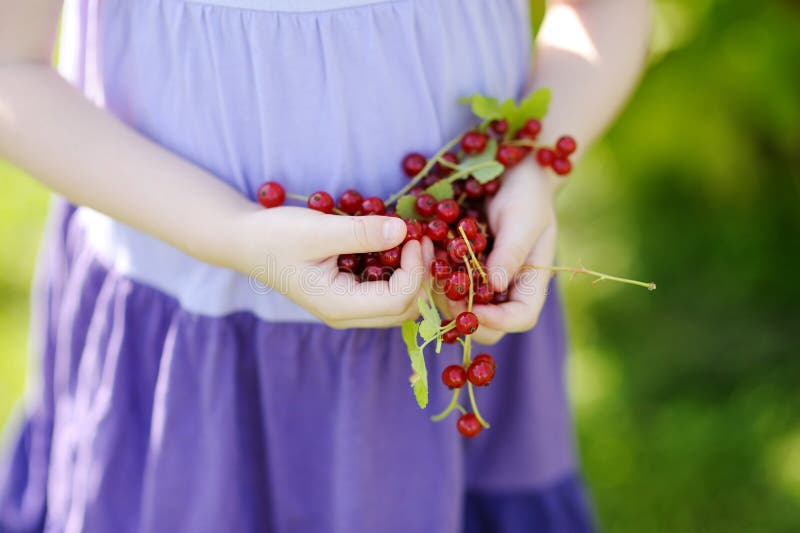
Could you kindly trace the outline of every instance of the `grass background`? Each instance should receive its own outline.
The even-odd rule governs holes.
[[[649,69],[628,108],[602,142],[593,149],[559,200],[562,230],[561,263],[574,264],[580,259],[596,269],[659,282],[657,292],[610,284],[593,287],[585,280],[561,280],[567,299],[572,348],[569,378],[578,424],[582,460],[604,530],[614,532],[729,531],[800,532],[800,292],[795,270],[800,261],[800,24],[800,7],[794,1],[704,0],[657,1],[653,52]],[[0,426],[21,394],[25,373],[29,286],[47,202],[46,192],[32,180],[0,162],[0,360]]]

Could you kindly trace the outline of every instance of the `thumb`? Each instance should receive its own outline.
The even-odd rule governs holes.
[[[325,219],[318,229],[316,236],[317,248],[325,257],[347,253],[363,253],[387,250],[401,244],[405,238],[407,231],[406,223],[401,218],[371,215],[367,216],[353,216],[325,215]]]

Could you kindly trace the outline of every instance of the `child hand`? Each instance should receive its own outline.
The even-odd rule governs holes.
[[[359,283],[352,274],[338,272],[337,256],[346,253],[362,253],[389,249],[402,243],[406,234],[406,226],[403,220],[391,217],[375,216],[352,217],[326,214],[304,208],[280,207],[266,210],[260,208],[243,215],[234,234],[241,235],[235,269],[282,293],[330,326],[337,328],[361,328],[392,327],[418,315],[416,300],[420,290],[424,272],[419,241],[410,241],[403,247],[400,268],[386,281]]]
[[[557,231],[554,204],[555,179],[539,167],[529,158],[506,174],[504,185],[486,207],[489,223],[495,235],[495,242],[487,261],[489,281],[496,293],[510,288],[508,302],[501,304],[474,305],[473,311],[478,317],[480,325],[472,339],[483,344],[495,344],[507,333],[527,331],[535,326],[545,301],[551,276],[549,271],[539,270],[519,271],[524,264],[550,266],[554,263]],[[467,308],[463,301],[448,301],[448,314],[455,316]]]

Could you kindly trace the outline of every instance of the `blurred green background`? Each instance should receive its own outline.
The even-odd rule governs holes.
[[[800,259],[800,7],[796,1],[678,0],[657,2],[653,50],[649,69],[625,113],[587,158],[560,199],[562,234],[560,261],[572,265],[581,259],[595,269],[659,282],[657,292],[613,284],[592,287],[586,279],[560,280],[566,293],[571,334],[570,388],[577,417],[582,460],[603,529],[611,532],[730,531],[800,532],[800,282],[795,273]],[[29,287],[47,203],[46,190],[0,162],[0,355],[0,426],[22,393],[25,372]]]

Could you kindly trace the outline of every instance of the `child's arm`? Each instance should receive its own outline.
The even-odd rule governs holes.
[[[306,209],[284,207],[265,210],[198,167],[144,138],[112,116],[89,103],[50,67],[50,56],[61,4],[60,0],[0,0],[0,154],[76,204],[89,206],[159,238],[204,261],[258,276],[259,280],[283,292],[324,321],[338,327],[377,327],[393,325],[415,314],[415,301],[423,271],[418,242],[405,246],[401,267],[389,282],[354,284],[352,278],[338,273],[335,256],[341,253],[385,250],[403,242],[406,230],[402,220],[386,217],[343,217],[323,214]]]
[[[531,77],[530,88],[547,87],[552,88],[552,100],[539,141],[552,146],[559,135],[570,134],[577,139],[579,147],[586,147],[608,126],[634,86],[644,65],[650,30],[649,0],[558,0],[549,2],[546,16],[537,38],[536,55]],[[508,174],[504,184],[488,208],[489,221],[496,235],[495,246],[487,261],[496,288],[504,289],[523,264],[553,265],[557,235],[553,201],[554,192],[564,181],[541,169],[530,158]],[[475,307],[481,324],[478,332],[482,341],[495,343],[505,332],[526,331],[535,325],[544,302],[550,275],[548,271],[528,271],[518,276],[507,304]]]

